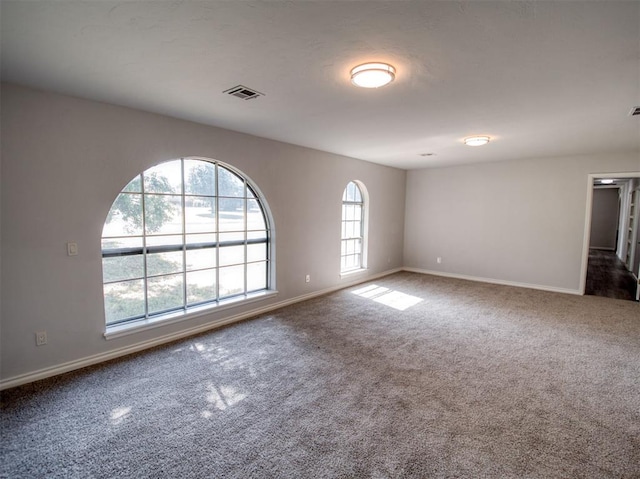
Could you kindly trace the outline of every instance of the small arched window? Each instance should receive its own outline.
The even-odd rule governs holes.
[[[227,299],[243,299],[270,288],[271,253],[269,215],[256,187],[240,172],[221,162],[189,158],[183,158],[162,163],[147,170],[132,179],[116,198],[107,216],[102,235],[103,285],[107,326],[168,315],[216,305]]]
[[[347,185],[343,193],[342,202],[342,224],[341,247],[341,273],[344,273],[361,269],[366,268],[366,191],[361,183],[351,181]]]

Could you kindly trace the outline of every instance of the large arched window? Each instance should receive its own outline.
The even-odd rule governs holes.
[[[239,172],[220,162],[189,158],[184,158],[159,164],[145,171],[131,180],[114,201],[104,225],[102,237],[102,255],[106,326],[168,315],[216,305],[221,301],[246,298],[270,288],[270,228],[266,208],[250,181]]]
[[[342,202],[342,224],[341,247],[341,273],[345,273],[362,269],[366,267],[366,192],[364,185],[351,181],[347,185],[343,193]]]

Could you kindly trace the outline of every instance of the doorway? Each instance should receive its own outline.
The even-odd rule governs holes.
[[[593,295],[619,299],[637,301],[640,294],[640,271],[636,265],[640,260],[640,173],[589,175],[584,243],[583,248],[582,293],[588,295]]]

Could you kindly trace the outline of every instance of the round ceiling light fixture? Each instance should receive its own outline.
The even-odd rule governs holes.
[[[615,180],[613,179],[600,179],[600,184],[613,184]]]
[[[464,141],[465,145],[470,146],[481,146],[487,144],[490,140],[491,139],[487,136],[476,136],[472,137],[469,137],[464,139]]]
[[[354,67],[351,71],[351,82],[356,86],[364,88],[377,88],[386,85],[394,80],[396,71],[393,66],[385,63],[366,63]]]

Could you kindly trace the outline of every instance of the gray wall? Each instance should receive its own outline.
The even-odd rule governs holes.
[[[0,376],[3,380],[135,345],[263,306],[295,298],[402,267],[579,292],[589,173],[640,172],[639,153],[523,160],[407,172],[326,153],[143,112],[4,84],[2,88],[1,227]],[[183,156],[203,156],[229,163],[246,173],[265,194],[275,220],[278,296],[257,305],[246,305],[108,341],[103,338],[104,326],[100,240],[104,219],[117,193],[135,175],[154,164]],[[370,197],[368,273],[344,278],[339,276],[340,202],[344,185],[353,178],[366,184]],[[34,331],[47,330],[50,344],[35,347]],[[78,242],[80,255],[71,258],[66,255],[66,242]],[[307,273],[313,278],[309,285],[303,281]]]
[[[404,266],[411,268],[448,274],[517,283],[538,287],[576,292],[580,290],[589,173],[620,172],[636,172],[640,170],[640,157],[637,153],[522,160],[435,169],[409,171],[407,175],[407,194],[405,224]],[[436,262],[436,257],[442,257],[442,264]]]
[[[590,247],[615,251],[616,247],[617,231],[619,219],[619,188],[594,188],[593,195],[590,240]]]
[[[7,85],[2,86],[2,219],[1,378],[6,379],[121,348],[262,306],[337,286],[402,266],[406,172],[357,160],[130,109]],[[239,168],[255,182],[266,197],[275,221],[278,296],[257,305],[248,305],[116,339],[105,341],[100,240],[106,214],[119,191],[138,173],[159,162],[184,156],[200,156],[219,160]],[[362,180],[370,195],[368,272],[340,279],[340,229],[342,192],[349,180]],[[34,331],[47,330],[49,345],[35,347]],[[66,242],[78,242],[79,256],[66,256]],[[304,283],[305,274],[311,274],[312,282]]]

